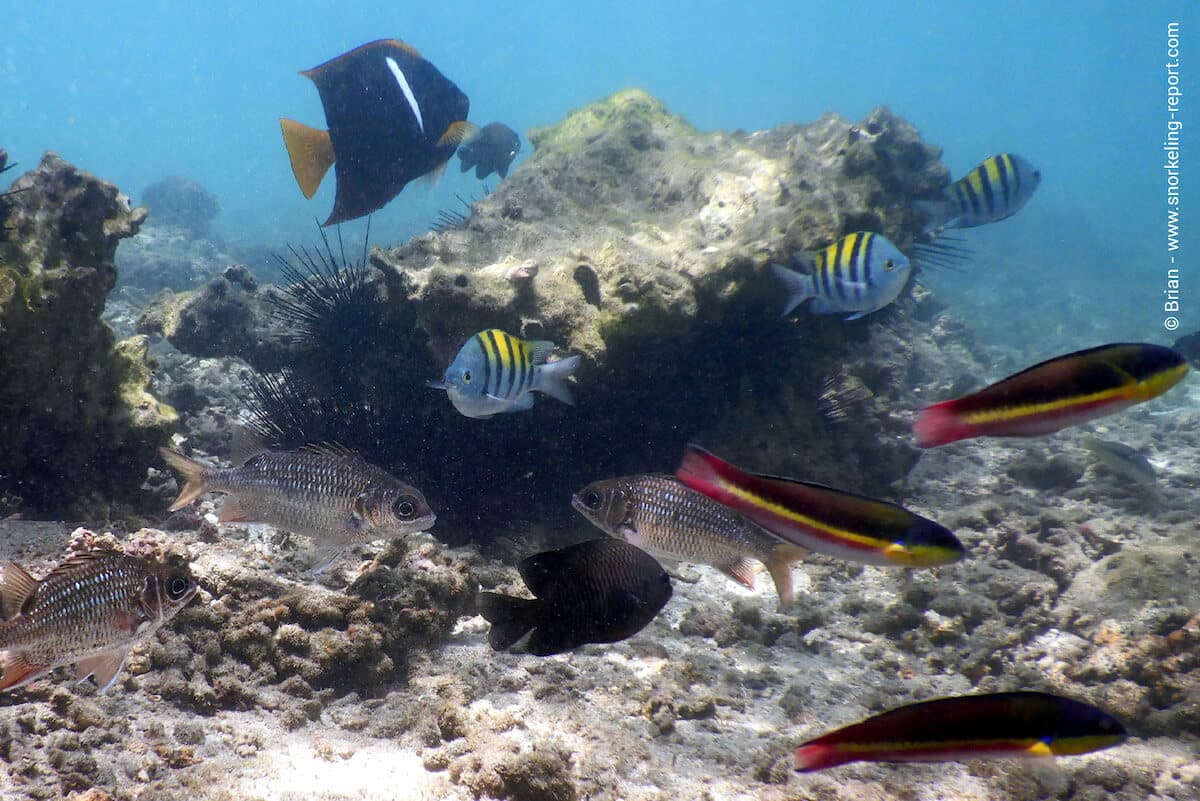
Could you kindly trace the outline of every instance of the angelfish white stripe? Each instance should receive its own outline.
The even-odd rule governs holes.
[[[420,108],[402,71],[394,59],[390,57],[386,57],[387,64],[412,110],[415,116],[422,134],[424,133],[423,120]]]

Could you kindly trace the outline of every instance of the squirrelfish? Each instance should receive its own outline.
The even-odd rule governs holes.
[[[96,550],[67,559],[39,581],[13,561],[4,566],[0,587],[0,601],[5,619],[0,625],[0,660],[3,664],[0,691],[22,686],[63,665],[76,664],[76,678],[82,681],[90,676],[105,690],[116,680],[130,648],[151,636],[191,600],[198,587],[186,568],[105,550]]]
[[[538,553],[525,559],[519,567],[520,575],[536,599],[525,599],[486,591],[477,595],[477,610],[491,625],[488,642],[494,650],[508,649],[528,635],[527,652],[540,656],[555,654],[589,643],[613,643],[634,635],[652,621],[673,594],[669,576],[652,556],[622,540],[607,538],[582,542],[565,548]]]
[[[939,201],[917,201],[915,205],[930,218],[925,227],[926,232],[957,228],[969,228],[1003,220],[1019,211],[1031,198],[1040,183],[1041,173],[1028,162],[1016,154],[1003,153],[990,157],[944,190],[944,199]]]
[[[747,472],[694,445],[688,445],[676,475],[689,487],[738,512],[777,537],[808,550],[855,562],[882,566],[927,567],[947,564],[963,558],[964,548],[952,532],[937,523],[893,503],[849,493],[826,486],[793,479]]]
[[[913,426],[916,447],[929,448],[979,436],[1028,437],[1044,435],[1113,413],[1161,395],[1180,381],[1190,368],[1186,358],[1170,348],[1144,343],[1117,343],[1088,349],[1047,360],[967,396],[931,405],[920,412]]]
[[[949,761],[978,758],[1050,757],[1084,754],[1121,744],[1127,735],[1119,720],[1096,707],[1071,699],[1038,692],[1007,692],[946,698],[903,706],[806,742],[795,750],[795,770],[802,772],[820,770],[855,761],[911,762],[916,761]]]
[[[709,564],[750,589],[756,585],[752,559],[762,562],[772,576],[782,606],[793,601],[792,564],[808,555],[807,551],[767,534],[735,512],[691,489],[673,477],[658,475],[635,475],[593,482],[572,497],[572,506],[592,523],[609,535],[620,538],[646,551],[670,567],[676,561]]]
[[[243,521],[264,523],[312,538],[330,563],[348,546],[376,540],[397,538],[432,527],[437,518],[420,491],[352,453],[332,447],[315,447],[295,451],[265,452],[254,455],[239,467],[225,468],[206,466],[172,450],[160,449],[161,456],[184,479],[184,485],[170,509],[175,512],[209,491],[228,493],[219,513],[220,522]]]
[[[852,313],[845,319],[853,320],[885,307],[897,298],[905,286],[912,272],[911,263],[897,247],[882,235],[869,232],[854,232],[817,253],[796,253],[792,259],[807,272],[800,273],[772,263],[772,269],[788,294],[783,316],[807,299],[813,299],[808,308],[816,314]]]
[[[446,371],[442,383],[430,382],[429,387],[446,390],[455,408],[466,417],[485,419],[499,413],[529,410],[534,406],[534,391],[547,394],[567,404],[574,404],[573,394],[566,381],[579,366],[580,356],[572,356],[551,362],[547,360],[554,350],[554,343],[547,341],[526,341],[498,329],[489,329],[473,335],[462,347]]]

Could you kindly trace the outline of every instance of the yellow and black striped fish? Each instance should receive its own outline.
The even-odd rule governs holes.
[[[806,269],[808,274],[795,272],[775,263],[771,267],[789,293],[783,315],[787,315],[799,304],[811,298],[810,310],[815,314],[851,313],[846,319],[853,320],[885,307],[897,298],[907,282],[912,270],[910,261],[884,236],[870,232],[854,232],[821,251],[795,254],[792,259]]]
[[[435,388],[446,390],[453,405],[466,417],[487,418],[497,413],[528,410],[534,405],[533,391],[543,392],[567,404],[573,404],[575,398],[565,380],[578,368],[580,356],[572,356],[552,362],[546,361],[554,349],[554,343],[547,341],[526,341],[498,329],[489,329],[473,335],[462,347],[445,374],[443,382],[429,384]]]
[[[1014,154],[1002,153],[986,159],[960,179],[944,190],[944,199],[939,201],[917,201],[916,206],[930,218],[925,228],[926,233],[953,228],[970,228],[1005,219],[1020,210],[1034,194],[1041,180],[1041,173],[1023,158]]]

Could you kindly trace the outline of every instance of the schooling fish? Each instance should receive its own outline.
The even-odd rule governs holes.
[[[1021,209],[1033,195],[1041,181],[1041,173],[1020,156],[1008,153],[1002,153],[986,159],[963,177],[944,190],[944,199],[936,201],[916,201],[914,205],[929,218],[925,232],[957,228],[970,228],[1006,219]]]
[[[1147,487],[1154,486],[1157,478],[1155,469],[1144,455],[1135,449],[1117,441],[1103,440],[1089,434],[1079,443],[1094,456],[1099,464],[1103,465],[1110,472],[1135,484]]]
[[[477,610],[491,625],[488,641],[494,650],[506,650],[531,632],[527,651],[538,656],[554,655],[589,643],[611,643],[626,639],[644,628],[660,611],[672,595],[670,579],[658,562],[649,554],[621,540],[607,538],[583,542],[565,548],[538,553],[524,560],[518,568],[523,580],[536,599],[531,600],[487,592],[477,595]]]
[[[881,566],[930,567],[954,562],[964,557],[964,548],[952,532],[933,521],[891,503],[793,479],[746,472],[690,443],[676,475],[689,487],[738,512],[777,537],[808,550],[856,562]]]
[[[1190,367],[1182,355],[1169,348],[1145,343],[1117,343],[1089,349],[1047,360],[970,395],[928,406],[919,413],[913,427],[916,447],[929,448],[979,436],[1029,437],[1050,434],[1067,427],[1102,417],[1161,395],[1182,379]]]
[[[474,168],[477,179],[481,180],[493,173],[498,174],[502,179],[507,177],[509,167],[521,148],[520,136],[504,123],[493,122],[486,125],[472,138],[461,146],[458,151],[461,173]]]
[[[39,581],[30,576],[20,565],[10,562],[4,568],[0,586],[0,601],[5,619],[0,625],[0,661],[3,665],[0,691],[22,686],[60,666],[76,664],[76,678],[81,681],[91,676],[103,691],[118,677],[129,649],[151,636],[191,600],[198,588],[187,569],[106,550],[97,550],[68,559]]]
[[[474,335],[464,344],[447,370],[443,382],[429,382],[431,388],[446,390],[454,407],[466,417],[485,419],[499,413],[529,410],[534,406],[534,391],[545,393],[567,404],[574,404],[573,394],[566,381],[579,366],[580,356],[573,356],[547,363],[555,343],[547,341],[525,341],[498,329],[488,329]]]
[[[335,165],[336,191],[334,207],[324,226],[364,216],[384,206],[412,180],[443,167],[470,130],[468,97],[410,45],[397,40],[378,40],[363,45],[302,73],[317,85],[329,130],[325,132],[288,119],[279,120],[295,178],[305,197],[311,200],[329,167]]]
[[[315,447],[295,451],[265,452],[254,455],[238,468],[208,467],[174,451],[160,447],[160,456],[183,477],[184,484],[170,511],[181,509],[208,491],[228,493],[219,515],[220,522],[247,521],[264,523],[312,538],[330,563],[351,545],[382,539],[393,539],[431,528],[437,518],[419,490],[349,452],[331,447]]]
[[[784,317],[801,303],[811,298],[810,311],[816,314],[852,313],[845,319],[854,320],[885,307],[897,298],[906,284],[912,271],[910,261],[884,236],[869,232],[855,232],[816,253],[796,253],[792,259],[808,273],[795,272],[777,264],[770,265],[789,295],[783,313]]]
[[[684,485],[673,477],[658,475],[636,475],[593,482],[572,497],[572,507],[605,533],[625,540],[667,563],[682,561],[712,565],[734,580],[751,589],[756,585],[751,559],[762,562],[772,576],[782,605],[789,605],[793,601],[792,565],[806,556],[808,551],[770,536],[731,510]]]
[[[903,706],[806,742],[795,750],[795,770],[803,773],[857,761],[911,762],[918,761],[950,761],[980,758],[1008,758],[1082,755],[1122,743],[1127,733],[1119,720],[1095,707],[1063,697],[1037,692],[1010,692],[946,698]]]

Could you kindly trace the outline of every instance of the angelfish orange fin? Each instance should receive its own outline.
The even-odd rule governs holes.
[[[76,677],[79,682],[85,681],[89,676],[94,678],[95,682],[102,692],[106,690],[114,683],[122,668],[128,653],[128,648],[121,648],[106,651],[81,659],[76,665]]]
[[[438,140],[437,145],[442,146],[452,145],[456,147],[469,137],[474,135],[477,130],[477,126],[464,120],[451,123],[450,125]]]
[[[329,131],[320,130],[288,119],[281,119],[280,123],[284,141],[295,178],[306,199],[311,199],[316,192],[323,178],[336,159]]]
[[[25,685],[48,673],[50,668],[44,665],[39,665],[32,663],[24,652],[14,651],[0,652],[0,665],[3,669],[3,675],[0,679],[0,691],[11,689]]]
[[[721,572],[750,589],[754,589],[755,585],[755,571],[753,563],[746,558],[742,558],[737,562],[731,565],[718,566]]]
[[[3,575],[0,579],[0,610],[5,620],[9,620],[21,613],[22,607],[36,589],[38,582],[20,565],[15,562],[8,562],[3,568]]]
[[[178,473],[183,480],[183,485],[177,498],[168,509],[175,512],[191,503],[207,491],[204,478],[205,466],[193,460],[182,454],[167,448],[159,447],[158,451],[160,455],[169,466]]]

